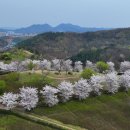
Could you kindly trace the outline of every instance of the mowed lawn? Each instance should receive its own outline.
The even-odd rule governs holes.
[[[39,125],[35,123],[33,123],[29,121],[16,117],[15,116],[7,115],[0,114],[0,130],[55,130],[46,126]]]
[[[74,125],[78,125],[82,127],[86,128],[89,130],[130,130],[130,90],[128,93],[122,92],[120,92],[114,95],[104,95],[97,97],[91,97],[83,101],[74,101],[74,100],[67,103],[57,105],[57,106],[50,108],[46,107],[36,108],[33,112],[41,116],[44,115],[50,118],[52,118],[63,122],[64,123],[72,124]]]

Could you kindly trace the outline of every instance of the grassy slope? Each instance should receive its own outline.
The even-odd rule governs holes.
[[[40,74],[36,74],[22,73],[19,74],[15,73],[11,73],[9,74],[5,74],[7,75],[0,76],[0,80],[4,80],[6,83],[6,91],[10,91],[17,92],[19,88],[21,88],[23,86],[34,86],[39,88],[43,87],[43,85],[45,82],[44,83],[43,78]],[[49,78],[45,78],[48,80],[46,81],[50,83],[50,84],[54,82],[50,79]],[[41,82],[43,81],[43,83]]]
[[[61,72],[61,74],[57,75],[58,74],[54,74],[58,71],[53,71],[47,72],[49,71],[44,71],[44,75],[45,74],[47,73],[47,77],[52,80],[53,80],[53,81],[52,85],[55,86],[56,86],[62,82],[63,81],[71,81],[69,82],[73,83],[79,79],[80,77],[80,73],[76,72],[72,72],[74,73],[71,75],[66,74],[66,72]],[[34,73],[38,74],[41,74],[41,71],[37,71]]]
[[[38,125],[38,124],[27,121],[14,116],[1,115],[0,113],[0,130],[54,130],[54,129],[44,126]]]
[[[14,48],[12,49],[9,51],[8,52],[9,56],[10,55],[12,61],[19,61],[27,59],[25,58],[30,58],[33,54],[28,51],[21,49]],[[6,53],[6,52],[5,51],[5,53]]]
[[[64,104],[60,104],[56,106],[51,108],[45,107],[38,108],[34,110],[34,113],[40,116],[44,115],[57,120],[61,121],[61,122],[75,125],[79,125],[79,126],[87,128],[91,130],[129,130],[130,128],[130,90],[129,93],[121,92],[111,96],[109,95],[104,95],[97,97],[89,98],[83,101],[74,101],[74,100]],[[22,84],[33,84],[35,87],[34,83],[35,84],[39,85],[39,82],[41,85],[41,80],[39,80],[41,76],[40,74],[34,74],[30,75],[27,73],[21,73],[18,81],[9,74],[10,75],[1,76],[0,79],[4,79],[6,81],[8,88],[9,91],[17,91],[19,86],[20,88]],[[63,75],[55,75],[51,72],[48,76],[55,78],[66,78],[66,75],[62,74]],[[52,79],[55,80],[50,84],[57,84],[56,80]],[[58,82],[62,81],[60,79]]]
[[[62,123],[67,123],[75,125],[79,125],[79,126],[87,128],[91,130],[129,130],[130,128],[130,92],[128,93],[121,92],[111,96],[109,95],[104,95],[97,97],[92,98],[92,97],[87,99],[83,101],[71,101],[67,103],[58,105],[52,108],[38,108],[34,110],[34,113],[40,115],[44,115],[50,118],[54,118],[55,119],[64,122]]]
[[[61,75],[55,75],[54,72],[50,72],[46,78],[45,77],[45,81],[43,81],[43,77],[40,73],[39,71],[33,74],[29,74],[29,72],[19,73],[21,74],[13,73],[7,74],[2,76],[1,74],[0,79],[0,80],[4,80],[6,82],[7,90],[8,91],[18,92],[17,91],[18,89],[23,86],[31,86],[38,87],[40,89],[47,83],[48,83],[53,86],[57,86],[60,82],[65,80],[73,82],[77,80],[78,80],[80,75],[76,73],[75,73],[71,76],[70,74],[69,76],[64,73],[61,73]],[[45,74],[47,73],[45,72],[44,72]],[[69,77],[71,78],[68,78]]]

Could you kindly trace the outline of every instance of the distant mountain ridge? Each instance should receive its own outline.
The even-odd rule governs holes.
[[[12,31],[16,33],[25,33],[23,34],[28,33],[30,34],[31,33],[41,34],[39,33],[54,32],[75,32],[79,33],[88,32],[93,32],[103,30],[110,30],[110,28],[93,28],[81,27],[77,25],[69,24],[65,24],[63,23],[58,25],[55,27],[50,26],[52,25],[46,24],[38,24],[32,25],[28,27],[16,29],[10,30],[12,29],[8,30],[10,29],[0,29],[1,32]]]

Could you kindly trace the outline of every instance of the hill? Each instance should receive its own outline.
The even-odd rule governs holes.
[[[8,51],[13,48],[16,44],[24,40],[28,39],[28,36],[19,37],[11,36],[3,36],[5,37],[0,37],[0,53],[2,53],[6,51]]]
[[[16,29],[0,29],[0,32],[5,32],[12,31],[16,33],[27,34],[27,33],[30,34],[36,34],[34,33],[38,34],[48,32],[80,32],[78,33],[85,32],[93,32],[101,30],[109,30],[106,28],[91,28],[81,27],[76,25],[70,24],[63,24],[63,23],[58,25],[55,27],[50,26],[52,25],[46,24],[38,24],[32,25],[28,27]]]
[[[3,37],[1,38],[0,39],[0,48],[8,45],[9,44],[8,39],[8,38]]]
[[[39,115],[42,116],[46,116],[50,118],[55,119],[62,122],[67,124],[68,123],[74,125],[78,125],[81,127],[83,127],[89,130],[129,130],[130,126],[130,110],[129,112],[130,106],[129,102],[130,98],[130,92],[126,93],[125,92],[121,92],[114,95],[104,95],[97,97],[92,98],[92,97],[82,101],[71,101],[67,103],[61,104],[58,105],[52,108],[44,108],[44,112],[42,107],[34,110],[34,113]]]
[[[41,34],[30,39],[23,41],[17,45],[19,48],[23,48],[31,51],[40,55],[42,54],[45,58],[49,58],[51,59],[55,57],[60,58],[68,58],[74,56],[73,59],[79,59],[84,61],[87,59],[94,61],[101,60],[111,60],[117,62],[126,59],[124,60],[129,60],[130,58],[130,28],[125,28],[127,29],[120,29],[105,31],[92,32],[82,33],[51,33],[53,32]],[[96,56],[97,58],[94,57]]]

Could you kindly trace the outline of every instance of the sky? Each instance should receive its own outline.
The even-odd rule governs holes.
[[[71,23],[77,25],[79,25],[85,27],[106,27],[111,28],[111,27],[115,28],[120,27],[130,27],[130,0],[0,0],[0,27],[17,27],[15,28],[21,27],[25,27],[34,24],[42,24],[47,23],[53,26],[55,26],[61,23]]]

